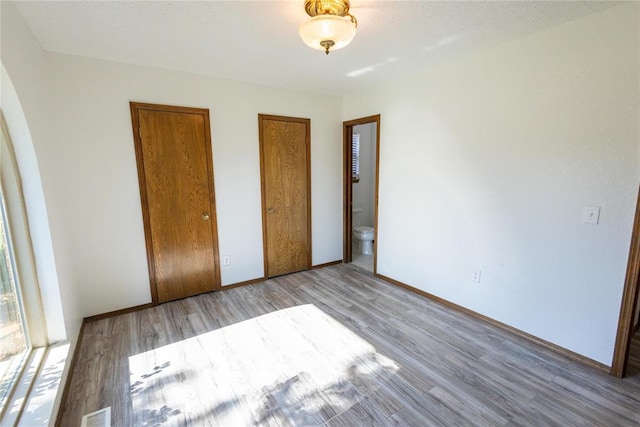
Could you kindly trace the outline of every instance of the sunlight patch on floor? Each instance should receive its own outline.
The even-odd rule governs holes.
[[[157,423],[179,424],[185,420],[214,422],[223,425],[244,425],[287,420],[297,425],[318,424],[348,409],[377,388],[380,381],[393,376],[399,367],[394,361],[376,352],[374,347],[313,305],[302,305],[277,311],[130,357],[131,392],[136,425],[150,425]]]

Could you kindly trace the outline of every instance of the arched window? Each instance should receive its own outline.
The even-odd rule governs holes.
[[[27,369],[40,364],[44,352],[40,350],[33,353],[32,349],[46,347],[47,342],[39,289],[37,283],[34,260],[29,232],[21,181],[11,140],[2,115],[0,114],[0,342],[0,415],[5,423],[5,416],[11,417],[15,416],[16,408],[11,407],[10,399],[15,388],[28,379]]]

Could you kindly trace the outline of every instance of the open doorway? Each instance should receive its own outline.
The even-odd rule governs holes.
[[[378,181],[380,134],[380,115],[376,115],[348,121],[343,123],[343,180],[344,190],[343,263],[353,263],[376,274],[377,270],[377,248],[378,226],[377,222],[378,202]]]
[[[640,287],[640,190],[639,190],[631,241],[626,277],[620,313],[611,374],[618,377],[623,377],[629,375],[635,376],[640,375],[640,334],[638,330],[640,313],[639,301]]]

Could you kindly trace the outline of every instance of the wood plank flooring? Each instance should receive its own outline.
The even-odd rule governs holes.
[[[79,426],[82,415],[111,405],[113,426],[190,426],[293,425],[362,426],[389,425],[412,426],[524,426],[559,425],[640,426],[640,374],[620,380],[558,355],[494,327],[373,277],[369,272],[352,265],[339,265],[275,278],[259,284],[194,297],[86,324],[65,407],[61,408],[60,426]]]

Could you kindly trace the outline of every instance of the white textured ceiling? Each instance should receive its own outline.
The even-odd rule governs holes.
[[[82,56],[198,73],[251,82],[331,94],[343,94],[388,80],[400,78],[415,69],[457,54],[494,45],[614,6],[618,2],[572,1],[471,1],[401,1],[351,0],[351,11],[359,21],[358,33],[350,46],[327,55],[304,45],[297,33],[298,25],[305,20],[304,1],[235,1],[42,1],[16,1],[17,8],[45,50]]]

